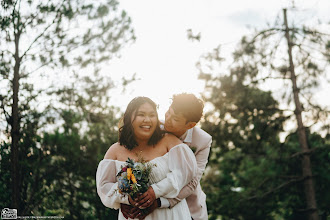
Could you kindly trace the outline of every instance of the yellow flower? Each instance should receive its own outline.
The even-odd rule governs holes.
[[[130,180],[131,178],[132,173],[132,169],[131,168],[127,168],[127,179]]]
[[[132,180],[133,183],[137,183],[136,179],[133,173],[132,174],[132,170],[133,169],[129,168],[127,170],[127,178],[128,180]]]
[[[136,179],[133,173],[131,175],[131,179],[133,183],[137,183]]]

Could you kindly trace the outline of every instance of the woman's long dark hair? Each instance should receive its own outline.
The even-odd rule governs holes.
[[[140,107],[142,105],[146,103],[148,103],[152,106],[156,113],[157,121],[156,129],[150,138],[148,142],[149,145],[153,145],[157,144],[159,140],[163,137],[164,132],[160,129],[160,124],[158,119],[157,106],[150,98],[146,97],[136,97],[129,103],[127,107],[122,120],[123,120],[123,124],[124,125],[119,128],[119,141],[120,145],[124,146],[128,149],[131,150],[138,145],[137,141],[135,139],[134,134],[134,130],[132,125],[132,116],[134,113],[134,118],[133,120],[135,120],[137,111]]]

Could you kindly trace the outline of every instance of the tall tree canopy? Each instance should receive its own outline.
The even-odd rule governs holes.
[[[233,54],[234,61],[230,68],[229,74],[219,73],[215,65],[222,64],[223,59],[220,55],[220,47],[207,55],[198,65],[201,71],[201,78],[205,80],[207,88],[206,98],[214,107],[203,126],[215,139],[212,149],[210,168],[204,184],[210,193],[208,202],[212,206],[211,213],[212,218],[221,215],[228,218],[252,219],[266,219],[280,217],[299,219],[317,219],[321,212],[326,216],[330,213],[328,208],[324,208],[325,201],[321,195],[327,191],[319,191],[319,187],[314,187],[313,180],[320,185],[329,184],[328,177],[324,177],[320,174],[329,170],[327,166],[321,171],[317,169],[318,159],[325,163],[325,158],[320,156],[329,152],[326,147],[328,135],[324,139],[318,134],[311,134],[311,130],[324,134],[329,132],[329,109],[312,98],[318,86],[326,76],[329,69],[329,33],[324,33],[326,24],[311,27],[305,26],[299,27],[293,22],[288,22],[285,9],[283,19],[277,20],[273,26],[249,36],[243,37],[237,49]],[[284,124],[296,123],[296,128],[291,131],[286,131]],[[270,86],[274,84],[282,85],[280,91],[272,91]],[[280,137],[292,133],[284,141],[280,142]],[[318,130],[312,126],[316,124],[320,125]],[[321,142],[315,141],[314,137],[320,138]],[[260,207],[256,212],[252,207]],[[321,202],[317,208],[316,201]],[[312,157],[316,161],[309,161]],[[216,183],[220,188],[215,187]],[[316,171],[312,172],[315,167]]]
[[[99,65],[107,61],[119,52],[122,47],[135,39],[134,33],[131,27],[131,21],[125,11],[120,10],[116,0],[103,0],[99,1],[83,0],[57,0],[43,1],[5,0],[1,2],[0,17],[0,57],[0,81],[2,89],[0,93],[1,109],[1,118],[6,120],[6,125],[0,129],[6,132],[11,147],[9,148],[11,164],[11,180],[12,208],[18,208],[19,215],[26,207],[26,192],[24,188],[25,169],[24,164],[31,147],[35,146],[38,138],[37,131],[40,127],[40,110],[35,101],[43,92],[35,89],[34,79],[38,76],[57,73],[64,70],[69,73],[74,69],[79,72],[83,68],[91,67],[96,74],[100,69]],[[2,147],[9,147],[5,143]],[[31,141],[26,142],[27,138]]]

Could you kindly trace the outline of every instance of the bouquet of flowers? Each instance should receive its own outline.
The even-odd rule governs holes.
[[[149,163],[144,160],[141,158],[136,162],[129,158],[126,162],[125,166],[122,166],[120,171],[117,173],[118,181],[118,188],[119,192],[123,195],[129,195],[133,198],[135,198],[138,194],[146,192],[150,184],[149,181],[149,176],[153,167],[157,165],[150,163]]]

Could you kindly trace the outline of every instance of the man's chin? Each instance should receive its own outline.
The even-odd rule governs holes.
[[[164,126],[164,128],[167,132],[169,128],[168,127],[165,123]]]
[[[167,127],[169,126],[164,125],[164,129],[168,132],[173,132],[173,128],[171,127]]]

